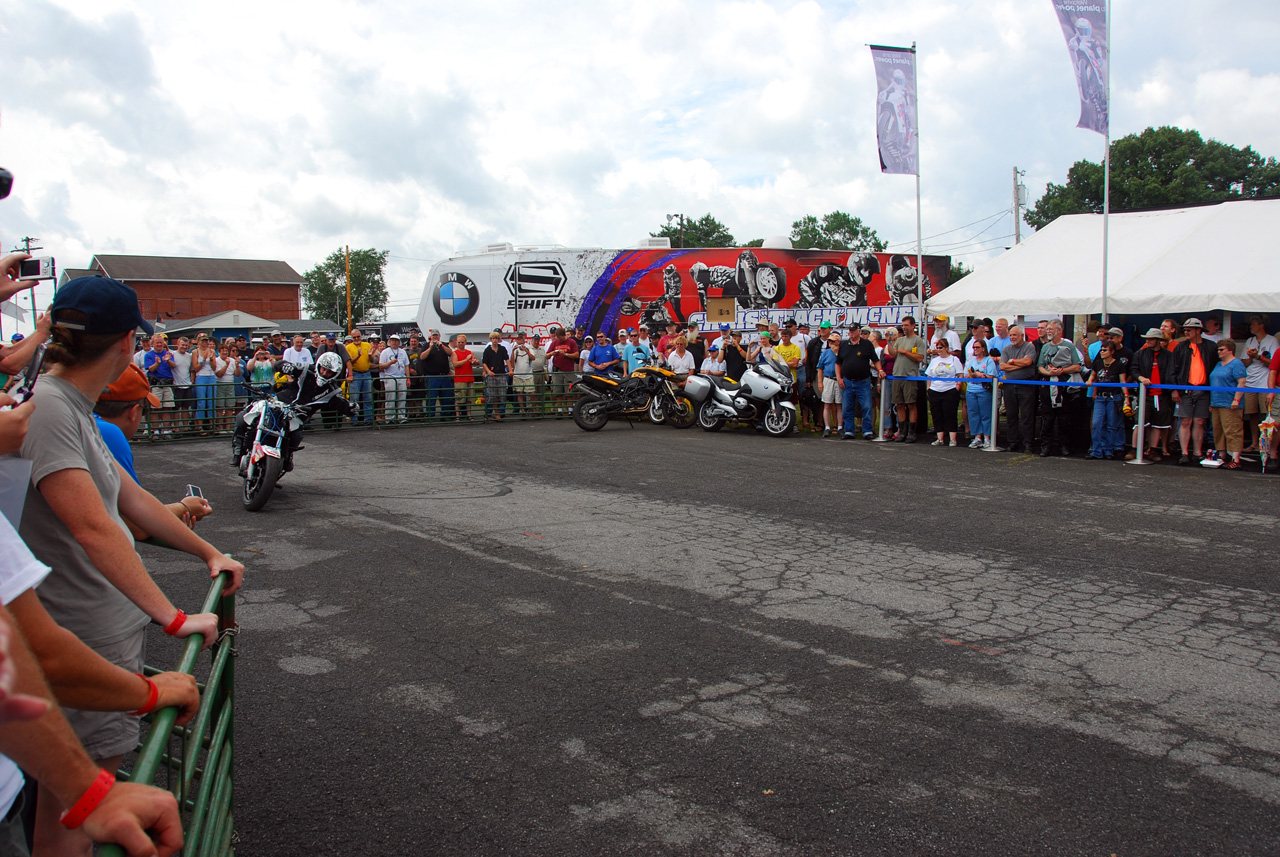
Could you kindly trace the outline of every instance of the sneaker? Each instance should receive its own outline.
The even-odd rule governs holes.
[[[1182,454],[1179,458],[1177,463],[1181,466],[1186,466],[1192,464],[1191,459],[1188,455]]]
[[[822,437],[827,438],[831,436],[831,430],[829,427],[823,429]]]
[[[843,440],[852,440],[856,439],[854,435],[852,434],[847,434],[847,433],[842,435]]]
[[[905,443],[912,444],[917,443],[918,440],[916,434],[908,434],[903,442]]]
[[[946,445],[946,442],[940,439],[932,441],[931,446],[936,446],[938,447]]]
[[[969,445],[969,448],[973,449],[977,449],[985,445],[982,436],[976,436]]]
[[[844,430],[843,426],[837,426],[834,433],[842,435],[844,434]]]
[[[958,441],[954,440],[952,440],[949,445],[951,447],[958,447]]]
[[[863,439],[869,441],[873,439],[874,435],[868,431],[863,434]]]

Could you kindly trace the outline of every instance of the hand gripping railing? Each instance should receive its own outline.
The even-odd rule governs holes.
[[[165,786],[177,797],[184,830],[183,855],[230,855],[234,853],[233,770],[234,668],[237,630],[233,595],[223,596],[222,589],[230,583],[230,572],[224,572],[213,581],[200,612],[217,612],[219,637],[210,649],[211,663],[207,679],[201,688],[201,700],[197,716],[185,727],[175,727],[177,708],[164,708],[150,717],[152,726],[140,746],[132,772],[118,771],[118,779]],[[203,635],[193,634],[187,639],[175,671],[192,675],[202,652]],[[99,852],[104,857],[124,857],[124,850],[114,845],[103,845]],[[170,749],[175,738],[180,743],[177,755]],[[153,675],[161,670],[146,666],[146,674]],[[156,781],[161,767],[165,768],[165,776]]]

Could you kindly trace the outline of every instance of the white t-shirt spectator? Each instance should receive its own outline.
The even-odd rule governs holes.
[[[925,374],[931,379],[928,384],[929,389],[937,392],[941,392],[957,388],[957,382],[952,380],[963,373],[963,366],[957,357],[949,355],[945,358],[940,356],[932,358]]]
[[[310,351],[305,348],[295,350],[294,348],[290,347],[285,349],[282,358],[284,361],[292,363],[299,366],[313,364],[314,358]],[[386,362],[385,356],[380,362]]]
[[[170,352],[173,362],[172,368],[174,385],[181,388],[191,387],[192,381],[192,353],[189,349],[185,354],[175,350]]]
[[[696,367],[695,359],[690,351],[686,350],[682,357],[676,350],[672,350],[667,359],[668,366],[672,372],[682,375],[688,375],[692,373]]]
[[[378,358],[378,364],[391,363],[387,367],[380,370],[382,378],[401,378],[406,377],[406,369],[408,365],[408,354],[403,348],[392,348],[388,347],[382,351]]]
[[[1246,386],[1252,388],[1268,388],[1270,359],[1260,355],[1266,354],[1274,356],[1280,346],[1274,336],[1267,334],[1260,340],[1255,336],[1251,336],[1245,343],[1244,348],[1238,356],[1243,356],[1252,348],[1256,348],[1260,356],[1246,365],[1247,378]]]

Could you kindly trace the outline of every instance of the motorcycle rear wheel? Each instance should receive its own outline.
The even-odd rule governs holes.
[[[605,403],[598,399],[583,397],[573,404],[571,411],[571,415],[576,425],[584,431],[596,431],[602,428],[608,423],[609,415]]]
[[[280,459],[269,456],[265,456],[256,466],[252,466],[252,476],[244,478],[243,493],[242,497],[244,508],[248,511],[257,511],[263,508],[272,494],[277,481],[280,477],[282,472],[282,464]]]
[[[705,431],[712,432],[718,432],[725,424],[725,419],[712,411],[713,406],[710,400],[703,402],[698,409],[697,415],[698,423]]]
[[[692,427],[699,420],[691,401],[682,396],[677,396],[665,402],[664,409],[667,423],[676,429],[684,429]]]
[[[770,408],[765,411],[763,423],[766,433],[774,437],[784,437],[792,433],[795,427],[796,415],[795,411],[789,408]]]

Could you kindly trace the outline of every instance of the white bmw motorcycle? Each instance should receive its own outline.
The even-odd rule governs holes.
[[[725,380],[712,380],[706,376],[692,375],[686,381],[684,390],[686,397],[696,404],[699,425],[706,431],[718,431],[730,420],[748,422],[775,437],[785,437],[795,429],[797,418],[796,405],[789,400],[794,384],[789,366],[775,358],[770,358],[768,362],[749,366],[738,383]]]

